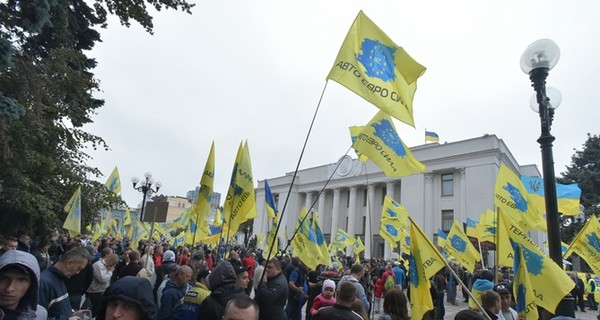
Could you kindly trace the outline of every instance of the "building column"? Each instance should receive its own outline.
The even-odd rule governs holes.
[[[388,181],[386,184],[386,195],[392,198],[393,200],[395,189],[395,182],[393,181]],[[389,260],[391,257],[391,253],[392,251],[390,245],[386,243],[384,243],[384,259]],[[379,230],[379,226],[377,226],[377,230]],[[378,220],[381,220],[381,216],[380,219]]]
[[[373,227],[372,223],[374,212],[375,207],[376,209],[375,198],[375,185],[368,185],[368,194],[367,209],[365,215],[366,216],[365,223],[366,224],[365,229],[365,241],[364,246],[365,244],[364,258],[369,260],[372,256],[372,247]]]
[[[441,212],[436,212],[433,201],[433,173],[425,173],[424,175],[423,200],[423,216],[429,216],[433,219],[433,223],[424,224],[425,221],[417,222],[421,224],[425,234],[433,234],[438,233],[438,229],[441,229]]]
[[[320,195],[318,201],[318,212],[320,221],[319,221],[323,229],[324,234],[325,233],[327,229],[324,228],[329,227],[325,225],[325,217],[327,214],[325,211],[326,192],[324,189],[323,191]]]
[[[459,187],[460,193],[457,198],[460,199],[459,207],[457,211],[459,212],[461,216],[458,221],[465,221],[468,216],[467,207],[467,195],[466,188],[467,190],[466,181],[466,172],[465,168],[463,168],[459,170]]]
[[[356,236],[356,220],[358,216],[362,217],[362,214],[357,213],[356,199],[357,187],[353,185],[350,189],[349,201],[348,214],[348,227],[347,232],[352,236]],[[352,255],[353,248],[351,247],[346,248],[346,253],[348,256]]]
[[[313,202],[313,194],[310,190],[309,192],[306,192],[306,202],[305,207],[307,211],[307,213],[310,213],[311,206]]]
[[[340,197],[341,189],[337,188],[333,190],[334,197],[333,198],[333,204],[331,218],[332,218],[330,235],[331,233],[332,237],[334,237],[339,226],[338,222],[340,213]]]

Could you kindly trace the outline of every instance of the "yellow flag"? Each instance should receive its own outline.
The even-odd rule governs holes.
[[[315,210],[312,217],[312,229],[315,234],[320,251],[321,255],[320,264],[328,266],[332,266],[332,263],[328,248],[327,242],[326,242],[320,223],[317,211]]]
[[[408,254],[410,251],[410,244],[411,242],[410,237],[410,233],[405,230],[407,229],[402,229],[401,232],[400,246],[402,253],[404,253]]]
[[[256,217],[256,205],[252,171],[250,156],[247,142],[240,144],[233,169],[231,181],[224,205],[223,211],[224,221],[228,226],[231,234],[235,234],[242,223],[248,220]]]
[[[310,221],[303,218],[307,215],[305,207],[303,207],[299,216],[297,225],[296,227],[297,231],[291,242],[291,246],[294,253],[296,255],[300,258],[302,262],[312,270],[316,270],[322,259],[321,251],[317,243],[317,239],[310,225]]]
[[[470,241],[464,231],[461,224],[455,219],[453,224],[447,236],[444,249],[448,252],[449,255],[457,259],[457,262],[467,269],[469,271],[473,273],[475,268],[476,262],[480,260],[480,256],[479,253]]]
[[[117,194],[121,192],[121,186],[119,174],[118,169],[116,166],[108,178],[105,184],[108,190]]]
[[[360,253],[361,252],[365,250],[365,247],[360,237],[356,237],[356,238],[355,242],[353,246],[353,250],[356,256],[358,256]]]
[[[576,253],[587,262],[595,274],[600,274],[600,224],[595,215],[592,215],[571,243],[563,257],[569,257],[572,253]]]
[[[64,208],[64,211],[68,213],[65,220],[63,224],[63,228],[68,230],[69,234],[72,236],[80,235],[81,231],[81,189],[79,186]]]
[[[409,125],[414,127],[413,112],[413,99],[416,89],[416,80],[425,72],[425,68],[409,56],[403,48],[398,46],[373,22],[361,11],[360,11],[349,31],[335,60],[334,64],[327,78],[339,83],[395,118]]]
[[[392,120],[389,115],[382,111],[379,111],[364,128],[352,146],[366,156],[372,161],[384,172],[387,177],[399,177],[424,172],[425,170],[425,165],[417,160],[412,154],[410,150],[402,141],[398,135]]]
[[[411,240],[409,262],[410,273],[409,276],[409,287],[411,299],[411,319],[423,319],[424,314],[428,311],[433,309],[433,302],[430,292],[430,284],[429,279],[445,266],[444,260],[439,252],[425,235],[418,225],[410,217],[411,223]]]
[[[382,219],[398,221],[398,226],[403,229],[408,229],[408,225],[407,223],[409,214],[405,207],[395,201],[390,197],[386,195],[384,199],[384,203],[382,209]]]
[[[364,128],[364,126],[352,126],[350,127],[349,127],[352,143],[354,144],[359,135]],[[354,151],[357,153],[358,159],[362,162],[366,162],[368,159],[368,157],[357,150]]]
[[[196,224],[196,231],[195,240],[198,241],[210,235],[208,219],[211,207],[211,201],[213,194],[215,167],[214,141],[211,146],[205,167],[200,182],[200,188],[196,202],[192,208],[190,213],[192,218]]]
[[[499,213],[498,224],[499,234],[501,229],[508,234],[508,238],[511,243],[510,250],[514,256],[514,247],[518,245],[522,248],[524,259],[534,293],[535,299],[535,304],[553,313],[563,297],[569,293],[575,285],[568,275],[538,247],[518,225],[515,221],[508,218],[506,214],[501,210]],[[499,249],[505,250],[501,241],[498,245]],[[502,238],[502,233],[498,235]]]
[[[527,268],[526,257],[524,257],[524,250],[519,244],[514,247],[515,251],[515,262],[514,267],[515,273],[515,277],[513,285],[513,291],[516,303],[516,310],[519,316],[520,317],[526,320],[536,320],[540,317],[538,313],[534,288],[531,283],[528,270]]]
[[[124,214],[123,222],[123,226],[127,226],[131,225],[132,220],[131,217],[131,213],[129,207],[127,207]]]
[[[495,205],[504,212],[509,215],[521,225],[521,229],[528,231],[533,230],[544,230],[545,222],[542,218],[536,207],[532,205],[526,189],[518,176],[503,163],[500,167],[496,180],[495,189]]]
[[[350,236],[348,233],[343,230],[339,228],[338,228],[335,235],[334,239],[331,244],[332,249],[345,249],[345,248],[354,244],[354,237]]]
[[[487,242],[496,243],[496,220],[494,211],[487,209],[486,214],[480,214],[480,220],[476,227],[479,235],[479,242]]]
[[[397,242],[401,240],[402,234],[402,228],[399,223],[397,219],[388,219],[382,218],[379,231],[380,236],[384,238],[385,241],[389,243],[392,248],[397,248]]]

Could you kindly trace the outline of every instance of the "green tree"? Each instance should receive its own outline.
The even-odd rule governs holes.
[[[86,164],[90,157],[85,151],[89,148],[109,150],[102,138],[86,132],[83,127],[91,122],[98,109],[104,105],[104,101],[93,97],[100,87],[92,72],[96,65],[96,60],[86,55],[100,39],[99,28],[106,27],[107,14],[117,15],[123,25],[129,26],[131,20],[139,22],[150,34],[153,29],[152,18],[146,10],[148,3],[157,10],[172,9],[190,12],[192,5],[183,0],[148,0],[144,1],[96,0],[91,7],[86,0],[10,0],[0,2],[0,234],[15,234],[21,232],[43,235],[54,230],[59,230],[66,215],[62,209],[78,185],[82,187],[82,219],[85,226],[101,208],[116,206],[122,201],[93,179],[102,175],[99,170]]]

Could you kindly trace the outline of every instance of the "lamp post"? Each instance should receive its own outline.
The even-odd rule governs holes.
[[[133,188],[143,194],[143,199],[142,206],[140,214],[140,221],[143,219],[146,200],[147,196],[150,196],[158,191],[162,185],[161,181],[153,182],[152,175],[149,171],[144,174],[144,180],[140,181],[136,176],[131,179],[133,186]],[[154,226],[152,224],[152,229]],[[152,238],[152,232],[151,235]]]
[[[560,103],[560,92],[557,98],[551,97],[549,93],[559,92],[546,87],[546,79],[550,71],[558,62],[560,55],[560,49],[551,39],[541,39],[530,44],[521,56],[520,65],[524,73],[528,74],[535,92],[535,102],[531,106],[533,110],[539,112],[541,127],[541,135],[537,140],[541,149],[547,225],[549,255],[552,260],[563,269],[560,233],[560,219],[558,209],[552,143],[556,138],[550,134],[555,109]],[[573,298],[569,295],[561,301],[556,310],[556,315],[575,317]]]

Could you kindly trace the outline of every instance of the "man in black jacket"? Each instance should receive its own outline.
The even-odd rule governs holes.
[[[361,316],[352,310],[352,306],[356,295],[356,287],[350,282],[341,282],[338,288],[336,303],[332,306],[324,307],[320,308],[312,318],[314,320],[364,320]]]
[[[288,283],[285,276],[282,272],[282,263],[278,259],[274,258],[267,263],[262,283],[260,283],[256,292],[255,299],[259,307],[259,320],[263,320],[286,319],[285,307],[288,296]]]
[[[208,320],[222,320],[227,302],[231,299],[239,295],[245,295],[244,290],[236,287],[236,282],[237,278],[233,267],[230,262],[226,260],[222,260],[218,264],[208,278],[209,287],[212,293],[202,302],[200,309],[200,314],[199,319]]]

